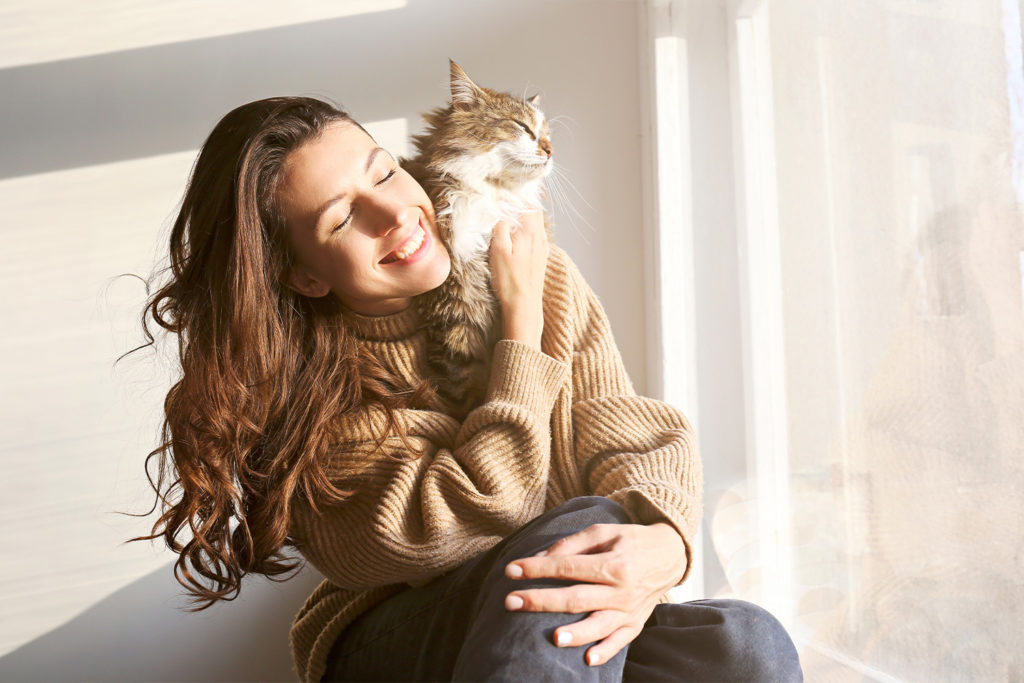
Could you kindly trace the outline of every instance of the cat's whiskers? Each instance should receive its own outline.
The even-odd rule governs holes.
[[[572,189],[589,208],[593,209],[593,207],[568,179],[563,171],[558,166],[553,164],[552,171],[549,175],[546,185],[549,190],[553,208],[566,209],[562,212],[569,220],[569,225],[586,244],[590,244],[586,234],[577,224],[576,219],[582,222],[592,232],[596,232],[595,228],[575,206],[566,190],[566,186]]]
[[[558,178],[559,182],[564,182],[566,186],[573,190],[577,195],[589,209],[594,210],[594,206],[579,191],[571,181],[563,169],[553,162],[552,167],[551,176]]]
[[[562,119],[567,119],[578,127],[580,126],[573,118],[567,115],[560,115],[555,117],[547,119],[549,125],[557,123],[562,126],[569,133],[573,140],[575,139],[575,131]]]
[[[510,171],[510,167],[516,166],[521,168],[521,165],[518,161],[513,155],[509,155],[502,160],[502,164],[499,173],[503,174]]]

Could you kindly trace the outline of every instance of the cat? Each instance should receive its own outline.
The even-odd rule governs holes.
[[[427,331],[429,363],[438,376],[437,389],[455,416],[463,417],[482,401],[487,385],[492,351],[501,329],[501,311],[490,284],[489,245],[492,230],[498,219],[512,219],[526,210],[542,208],[544,181],[553,168],[551,139],[547,119],[539,107],[539,95],[524,99],[476,85],[454,61],[450,61],[450,104],[423,115],[427,129],[412,138],[416,154],[401,165],[424,187],[436,210],[439,235],[451,257],[451,274],[441,286],[416,298],[415,302]],[[549,217],[545,212],[545,227],[550,241],[552,233]]]

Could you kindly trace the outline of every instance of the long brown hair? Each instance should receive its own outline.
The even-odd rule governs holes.
[[[306,298],[284,285],[294,258],[276,196],[287,154],[337,123],[359,125],[339,108],[313,98],[283,97],[250,102],[228,113],[213,129],[198,155],[171,233],[168,269],[152,277],[168,280],[148,300],[141,320],[148,347],[155,343],[146,318],[177,336],[182,376],[167,394],[159,446],[146,458],[146,472],[162,510],[149,535],[130,540],[163,539],[178,554],[174,574],[191,595],[194,611],[237,596],[245,573],[281,576],[301,565],[281,550],[297,543],[288,534],[292,496],[302,496],[313,505],[342,503],[349,493],[332,485],[325,472],[325,455],[331,441],[331,419],[361,409],[381,409],[392,431],[405,436],[393,412],[400,407],[431,407],[436,398],[429,386],[409,387],[388,372],[345,328],[336,297]],[[160,465],[155,483],[148,469],[154,456]]]

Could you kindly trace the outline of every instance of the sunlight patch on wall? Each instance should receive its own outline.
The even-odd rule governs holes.
[[[154,445],[161,404],[170,382],[170,363],[143,351],[114,368],[115,358],[143,341],[138,321],[146,294],[140,280],[115,276],[128,272],[148,276],[197,152],[191,151],[8,179],[0,182],[0,204],[5,210],[5,229],[1,231],[0,308],[6,331],[0,341],[0,434],[0,452],[6,472],[0,483],[0,544],[20,551],[0,557],[0,572],[7,587],[0,596],[0,655],[56,627],[83,610],[168,561],[168,554],[144,543],[122,544],[125,539],[145,533],[152,519],[124,517],[115,511],[145,512],[153,501],[143,474],[144,457]]]
[[[408,127],[407,118],[399,118],[376,121],[368,123],[360,122],[377,142],[382,147],[389,151],[394,156],[406,156],[410,153],[408,137]]]
[[[198,0],[168,0],[151,3],[141,3],[130,0],[9,0],[0,4],[0,68],[6,68],[252,31],[401,8],[406,5],[406,0],[310,0],[283,3],[272,0],[221,0],[217,2]]]

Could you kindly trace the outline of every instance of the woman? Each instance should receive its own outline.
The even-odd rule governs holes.
[[[700,471],[692,429],[683,415],[666,404],[634,395],[600,304],[564,251],[547,244],[539,214],[496,225],[490,251],[494,288],[502,309],[503,337],[495,347],[486,400],[461,422],[449,416],[432,388],[412,298],[441,284],[449,273],[450,257],[438,238],[433,209],[423,189],[347,114],[310,98],[275,98],[242,105],[218,123],[202,148],[170,238],[171,278],[146,307],[158,324],[178,334],[184,376],[168,393],[156,488],[165,510],[152,531],[180,554],[175,574],[204,607],[236,595],[246,572],[276,577],[298,566],[283,551],[293,546],[326,577],[296,616],[290,640],[302,680],[440,679],[481,680],[800,678],[796,652],[777,620],[753,605],[730,600],[659,606],[659,599],[687,576],[700,509]]]

